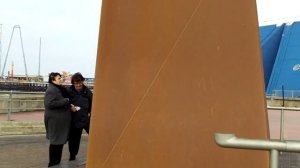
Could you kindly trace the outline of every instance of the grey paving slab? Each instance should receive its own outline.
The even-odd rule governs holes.
[[[300,166],[300,154],[298,153],[294,153],[282,152],[279,156],[279,168],[299,168]]]
[[[48,153],[49,143],[45,136],[45,135],[29,135],[25,136],[0,136],[0,168],[42,168],[47,167],[48,163]],[[76,161],[69,162],[68,159],[69,158],[68,145],[64,145],[62,160],[61,164],[56,168],[84,168],[85,166],[86,156],[88,137],[86,134],[82,138],[81,144],[78,156]]]

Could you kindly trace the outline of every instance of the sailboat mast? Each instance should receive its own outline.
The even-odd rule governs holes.
[[[40,36],[39,49],[39,59],[38,72],[38,76],[41,76],[40,72],[41,58],[41,38]]]

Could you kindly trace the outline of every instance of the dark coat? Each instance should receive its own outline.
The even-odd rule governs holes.
[[[45,93],[44,102],[45,108],[45,112],[44,119],[46,131],[46,137],[50,140],[50,144],[56,145],[61,144],[65,144],[67,141],[70,128],[71,120],[71,116],[69,100],[68,98],[63,97],[62,93],[59,88],[55,86],[56,85],[50,83]]]
[[[76,112],[72,112],[72,118],[71,127],[76,128],[83,128],[89,125],[90,120],[90,116],[92,104],[92,99],[93,95],[90,89],[88,89],[84,84],[82,89],[80,92],[76,91],[74,86],[72,84],[72,86],[68,88],[69,93],[70,97],[70,103],[76,106],[80,106],[80,110]]]

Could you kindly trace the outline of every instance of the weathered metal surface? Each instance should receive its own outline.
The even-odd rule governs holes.
[[[259,40],[256,7],[255,0],[242,1],[238,0],[183,0],[119,1],[103,0],[95,84],[91,128],[87,164],[87,168],[197,168],[201,167],[216,168],[220,167],[231,168],[263,168],[268,167],[268,152],[227,149],[223,149],[217,146],[214,141],[214,132],[229,132],[245,138],[268,139],[267,117],[265,99],[263,72]]]

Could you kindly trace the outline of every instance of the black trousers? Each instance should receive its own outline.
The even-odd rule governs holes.
[[[83,128],[72,128],[70,129],[68,145],[69,145],[70,159],[71,161],[71,159],[75,159],[77,154],[78,154],[79,149],[80,145],[80,142],[83,129],[88,133],[89,133],[89,126],[87,126]]]
[[[54,145],[50,144],[49,149],[49,160],[48,167],[49,167],[60,164],[61,160],[62,152],[63,148],[63,144],[59,145]]]

